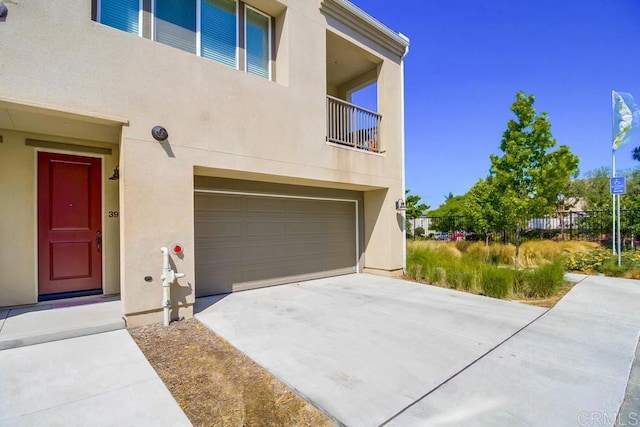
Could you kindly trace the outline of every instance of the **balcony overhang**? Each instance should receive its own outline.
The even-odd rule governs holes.
[[[367,52],[367,51],[327,30],[326,48],[327,83],[329,87],[334,87],[338,89],[337,94],[341,93],[344,90],[355,90],[377,80],[377,69],[382,60]]]
[[[64,137],[112,143],[119,143],[122,126],[128,125],[128,121],[122,118],[109,116],[97,113],[69,109],[63,107],[47,105],[21,100],[0,97],[0,128],[9,130]]]
[[[376,43],[402,58],[407,54],[409,45],[409,39],[405,36],[392,30],[347,0],[323,0],[321,4],[321,10],[324,14],[333,18],[365,37],[372,40]]]

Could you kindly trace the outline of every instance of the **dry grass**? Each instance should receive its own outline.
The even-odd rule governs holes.
[[[526,241],[521,245],[520,252],[521,257],[520,262],[522,266],[535,266],[559,259],[561,256],[574,253],[587,253],[596,248],[600,247],[599,243],[584,241],[560,241],[538,240]]]
[[[456,247],[455,243],[451,242],[447,242],[432,240],[422,240],[418,241],[407,241],[407,248],[418,248],[416,249],[424,248],[441,251],[447,255],[452,256],[456,258],[460,258],[462,256],[462,252]]]
[[[466,253],[483,262],[488,263],[508,265],[513,265],[515,258],[515,247],[509,244],[505,245],[497,244],[487,246],[482,242],[475,242],[467,246]]]
[[[159,323],[129,330],[129,332],[194,426],[335,426],[333,422],[250,359],[194,319],[173,322],[167,329]]]

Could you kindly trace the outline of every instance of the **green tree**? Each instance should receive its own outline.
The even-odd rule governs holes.
[[[431,216],[458,216],[464,214],[465,195],[459,195],[455,196],[450,193],[450,195],[445,197],[445,202],[435,209],[430,211],[429,214]]]
[[[612,199],[609,187],[609,182],[611,174],[611,169],[606,167],[602,167],[586,173],[583,178],[572,180],[569,184],[565,195],[566,199],[570,201],[571,205],[566,206],[570,209],[574,207],[579,200],[584,210],[604,210],[611,209]]]
[[[413,229],[414,220],[422,216],[425,211],[429,209],[429,206],[421,202],[420,204],[421,196],[415,195],[410,194],[410,190],[408,188],[405,192],[405,201],[406,211],[405,211],[407,223],[407,229]]]
[[[470,190],[465,195],[465,199],[464,214],[469,224],[469,230],[483,235],[485,240],[485,244],[488,244],[490,235],[492,231],[501,228],[501,221],[500,208],[498,200],[498,196],[492,183],[491,177],[478,180]]]
[[[534,108],[534,96],[518,92],[515,101],[510,108],[517,118],[508,121],[500,146],[502,156],[490,156],[491,163],[490,178],[494,191],[498,194],[497,202],[502,212],[502,220],[516,231],[515,267],[519,267],[519,253],[522,228],[527,218],[538,217],[553,212],[559,195],[566,189],[571,177],[577,174],[579,160],[565,144],[550,152],[557,144],[551,133],[551,127],[546,113],[537,114]]]
[[[452,231],[465,228],[467,227],[466,221],[463,217],[464,213],[464,195],[455,196],[451,193],[443,198],[446,200],[438,208],[431,211],[428,214],[431,219],[432,228],[439,231]]]

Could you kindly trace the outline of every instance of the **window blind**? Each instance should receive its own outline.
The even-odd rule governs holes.
[[[139,34],[140,25],[139,20],[139,0],[100,0],[99,5],[99,21],[101,23],[130,33]]]
[[[162,43],[196,54],[196,4],[194,0],[156,0],[154,13],[155,17],[155,40]]]
[[[201,56],[205,57],[235,68],[237,66],[236,55],[237,20],[236,11],[236,4],[234,0],[202,0],[201,5]]]
[[[267,78],[269,78],[269,27],[270,21],[269,17],[247,7],[246,12],[246,52],[247,72]]]

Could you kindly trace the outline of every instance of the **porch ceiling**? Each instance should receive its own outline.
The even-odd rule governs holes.
[[[355,79],[376,69],[381,60],[363,49],[335,34],[327,31],[326,46],[327,82],[329,86],[339,87]]]
[[[42,107],[0,100],[0,128],[17,131],[66,137],[80,139],[113,143],[119,143],[122,125],[127,123],[119,119],[91,116],[65,111],[55,110]]]

